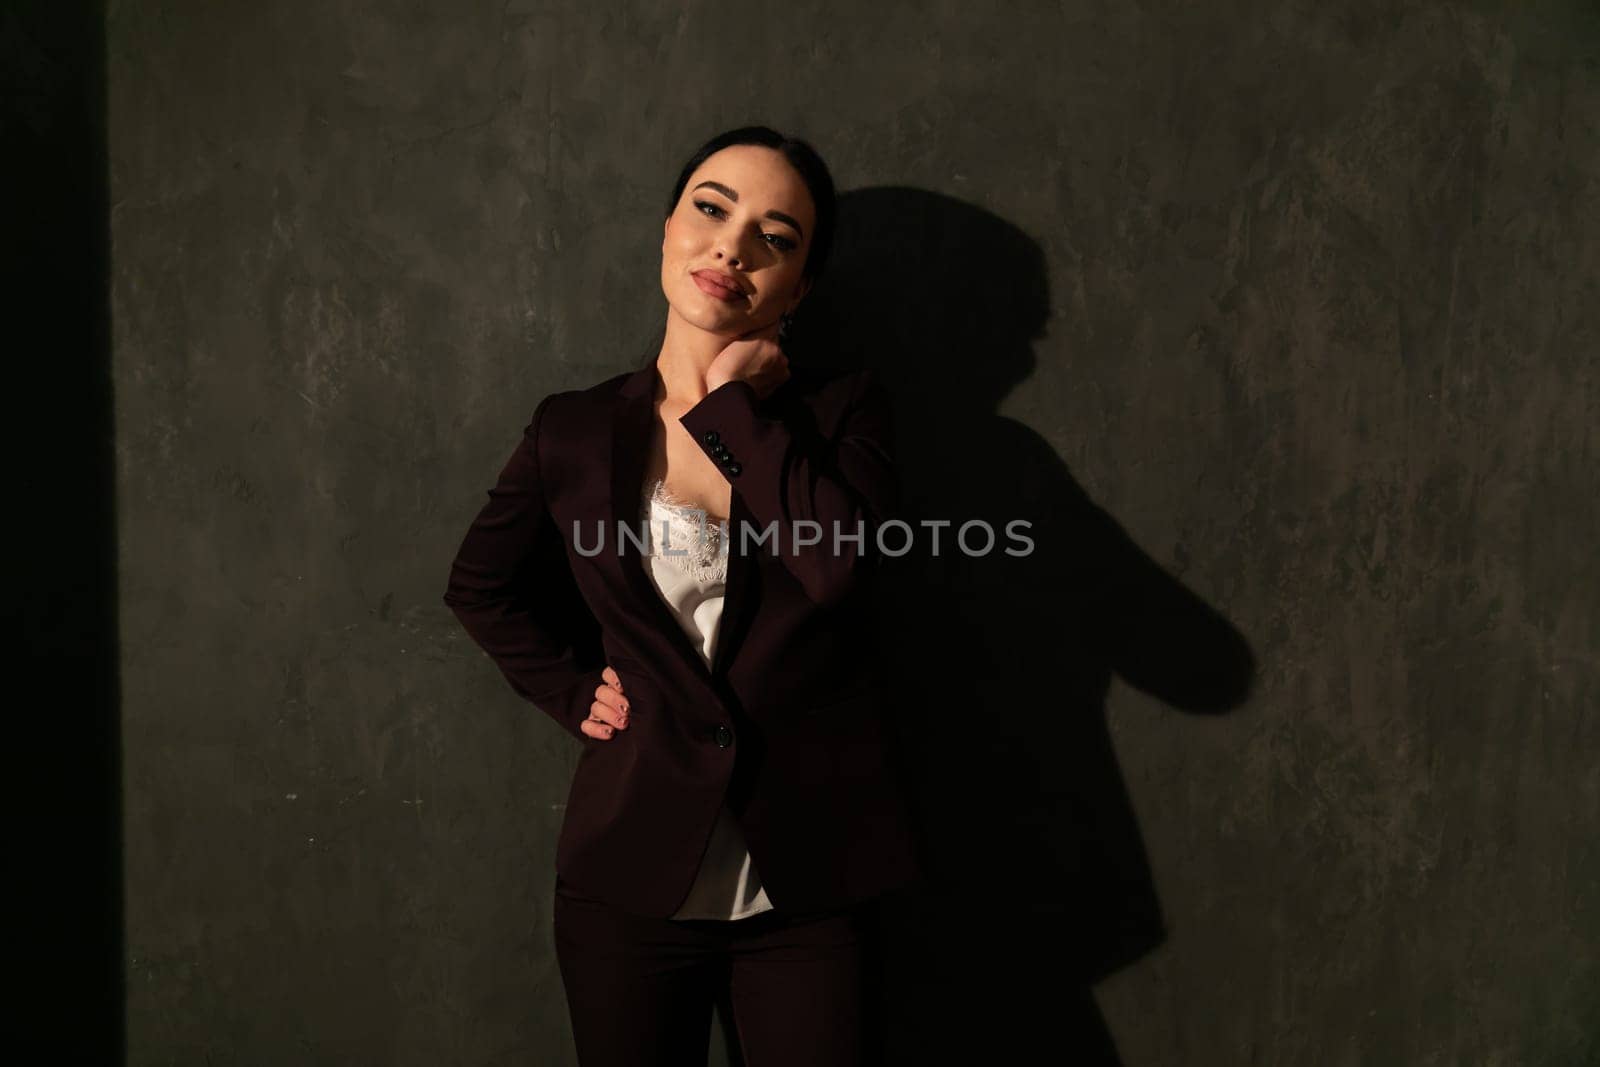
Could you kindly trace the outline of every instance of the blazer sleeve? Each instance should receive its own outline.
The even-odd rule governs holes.
[[[540,481],[537,442],[540,420],[550,396],[541,401],[480,510],[467,531],[452,564],[444,600],[473,640],[492,658],[515,692],[555,719],[569,734],[588,741],[579,724],[588,717],[596,690],[603,682],[603,653],[599,652],[598,626],[577,589],[558,529],[547,509]]]
[[[900,489],[894,458],[892,411],[887,393],[874,371],[868,368],[855,374],[856,385],[832,440],[760,411],[760,397],[750,383],[737,379],[719,386],[681,416],[679,420],[719,468],[763,528],[778,524],[777,555],[815,603],[832,604],[853,590],[875,566],[879,554],[873,550],[881,524],[899,515]],[[803,519],[819,524],[820,541],[801,547],[794,543],[795,524]]]

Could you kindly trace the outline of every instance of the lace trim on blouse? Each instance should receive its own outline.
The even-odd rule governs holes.
[[[649,553],[666,565],[701,582],[721,582],[726,581],[728,524],[725,520],[710,518],[705,510],[677,496],[667,489],[664,479],[656,478],[643,493],[640,515],[649,531]]]

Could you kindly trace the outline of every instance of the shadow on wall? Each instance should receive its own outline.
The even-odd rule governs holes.
[[[1076,1063],[1120,1063],[1090,990],[1093,983],[1140,959],[1165,940],[1163,922],[1143,844],[1107,731],[1105,699],[1112,674],[1182,711],[1219,714],[1245,701],[1254,673],[1254,658],[1241,633],[1144,554],[1083,491],[1050,445],[1030,429],[996,413],[1001,399],[1030,375],[1050,307],[1043,252],[1025,233],[972,205],[914,189],[878,188],[843,195],[836,258],[798,317],[789,350],[795,363],[876,367],[895,398],[897,451],[917,547],[885,565],[879,640],[898,691],[892,714],[928,876],[922,884],[885,902],[885,1001],[890,1063],[1006,1062],[1044,1048],[1071,1049]],[[998,538],[988,555],[968,555],[955,547],[955,528],[968,519],[987,520]],[[1007,556],[1007,521],[1030,521],[1031,555]],[[921,519],[951,519],[933,555]]]

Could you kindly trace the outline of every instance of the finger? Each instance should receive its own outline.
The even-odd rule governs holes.
[[[595,701],[591,705],[589,718],[603,725],[620,729],[626,729],[629,721],[629,706],[627,700],[608,687],[602,686],[597,688]]]
[[[776,339],[781,324],[776,320],[771,323],[754,329],[739,336],[738,340]]]
[[[607,714],[601,717],[609,721],[615,721],[619,718],[625,723],[629,707],[628,698],[609,686],[603,685],[596,688],[593,706],[602,707],[606,710]]]
[[[623,686],[620,677],[614,669],[608,664],[603,670],[602,675],[605,681],[619,692],[623,692]]]
[[[591,705],[590,718],[599,723],[619,729],[628,729],[629,719],[627,712],[597,701]]]
[[[590,713],[580,726],[592,736],[611,736],[614,731],[628,728],[626,716],[597,701],[591,705]]]

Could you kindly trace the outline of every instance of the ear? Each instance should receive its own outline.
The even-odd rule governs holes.
[[[795,310],[800,302],[810,290],[812,284],[811,279],[807,278],[798,283],[794,292],[794,302],[789,309],[791,313]]]

